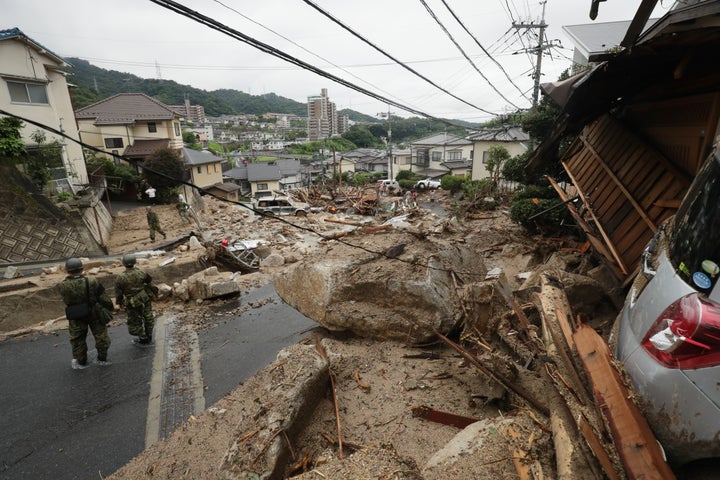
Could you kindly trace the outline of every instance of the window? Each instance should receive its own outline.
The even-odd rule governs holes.
[[[197,173],[200,174],[202,173],[201,166],[198,166],[197,169]]]
[[[458,161],[462,160],[462,152],[460,151],[451,151],[447,153],[447,160],[452,161]]]
[[[104,142],[106,148],[114,149],[115,148],[123,148],[124,144],[124,143],[122,138],[105,138]]]
[[[155,122],[150,122],[146,125],[148,125],[148,131],[151,133],[156,133],[157,131],[157,126]]]
[[[487,163],[488,157],[488,151],[483,151],[482,159],[482,163],[485,164]]]
[[[20,103],[49,104],[45,85],[41,84],[7,81],[8,85],[11,101]]]
[[[213,169],[216,174],[218,171],[218,166],[217,164],[213,164]]]
[[[175,136],[181,136],[180,127],[179,123],[174,123],[174,128]]]
[[[256,187],[257,187],[257,190],[268,190],[268,184],[266,183],[258,183]]]
[[[437,151],[433,151],[431,154],[431,157],[432,161],[438,162],[442,161],[442,152]]]

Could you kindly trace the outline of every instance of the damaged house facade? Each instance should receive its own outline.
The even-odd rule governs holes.
[[[568,203],[571,212],[593,247],[603,258],[619,281],[627,285],[639,270],[642,251],[666,218],[675,213],[692,180],[717,141],[720,106],[720,65],[713,61],[720,44],[720,2],[712,1],[676,8],[643,31],[651,11],[644,1],[620,45],[626,48],[619,52],[590,55],[589,61],[596,63],[595,67],[561,82],[542,85],[544,92],[562,107],[562,117],[551,137],[538,147],[529,163],[530,170],[545,162],[561,162],[569,180],[576,188],[583,205],[579,209]],[[569,200],[574,194],[563,191],[555,179],[549,179],[563,200]],[[573,142],[560,156],[557,152],[560,142],[569,136]]]

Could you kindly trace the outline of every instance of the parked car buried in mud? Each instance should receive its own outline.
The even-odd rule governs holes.
[[[308,206],[306,204],[296,203],[288,197],[284,197],[261,197],[253,201],[253,207],[257,212],[261,212],[267,215],[273,216],[278,215],[285,215],[306,216],[309,210]]]
[[[663,447],[671,465],[689,471],[699,467],[704,473],[711,463],[720,460],[720,287],[718,282],[720,258],[720,152],[715,150],[697,175],[674,217],[664,223],[643,253],[641,271],[632,285],[618,320],[616,358],[621,361],[634,387],[637,402]]]

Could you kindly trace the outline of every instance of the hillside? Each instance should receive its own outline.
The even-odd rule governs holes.
[[[192,104],[202,105],[207,116],[219,116],[225,114],[250,114],[261,115],[269,112],[294,114],[304,117],[307,113],[306,104],[271,93],[262,95],[252,95],[233,89],[222,89],[211,91],[204,90],[170,80],[146,79],[124,72],[103,69],[78,58],[69,57],[65,59],[73,66],[69,70],[69,82],[77,86],[72,92],[73,105],[76,110],[118,93],[144,93],[166,104],[175,105],[183,104],[186,93],[190,97]],[[379,122],[376,118],[350,110],[344,110],[340,113],[349,115],[351,120],[365,122]]]

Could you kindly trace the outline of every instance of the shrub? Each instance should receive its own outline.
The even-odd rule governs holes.
[[[441,178],[441,188],[448,191],[452,194],[459,192],[463,188],[463,184],[465,181],[463,178],[450,175],[446,175]]]

